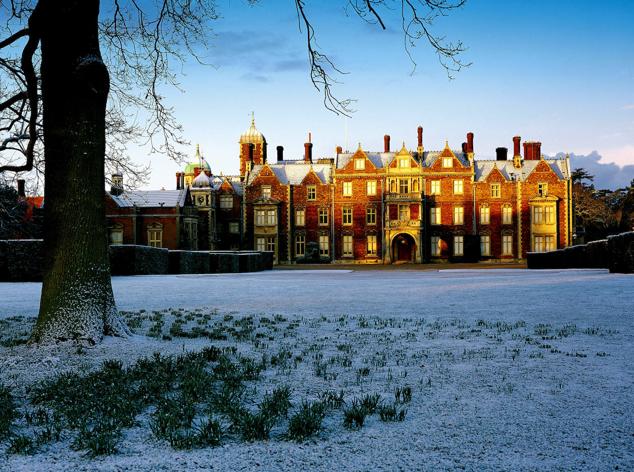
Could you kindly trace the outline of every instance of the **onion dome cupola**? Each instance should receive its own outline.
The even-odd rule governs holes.
[[[240,144],[246,144],[244,143],[255,144],[266,144],[266,139],[262,133],[256,128],[255,123],[254,115],[252,112],[251,124],[249,128],[240,136]]]

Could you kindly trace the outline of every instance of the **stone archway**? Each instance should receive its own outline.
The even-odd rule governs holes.
[[[411,262],[415,262],[416,258],[416,252],[417,246],[414,237],[407,233],[400,233],[393,238],[392,243],[392,262],[396,263]]]

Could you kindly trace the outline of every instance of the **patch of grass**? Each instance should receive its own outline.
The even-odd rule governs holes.
[[[396,403],[407,403],[411,402],[412,396],[412,390],[411,386],[405,386],[403,387],[396,387],[394,394]]]
[[[379,406],[378,411],[381,421],[386,422],[400,422],[404,421],[407,411],[406,409],[402,409],[398,408],[396,403],[389,405],[383,405]]]
[[[291,416],[289,423],[287,436],[292,440],[299,441],[303,441],[312,436],[318,433],[321,429],[322,422],[325,416],[325,405],[321,402],[314,402],[312,403],[304,401],[297,412]]]
[[[0,441],[5,440],[10,435],[13,423],[19,416],[15,401],[8,388],[4,386],[0,385]]]
[[[12,454],[29,455],[35,453],[36,449],[35,445],[32,438],[26,435],[16,435],[11,438],[9,442],[9,446],[7,450],[7,454]]]
[[[345,402],[344,399],[344,393],[343,389],[338,392],[332,390],[328,390],[323,392],[319,395],[320,403],[329,409],[338,409],[342,407]]]
[[[354,398],[350,407],[344,410],[344,419],[343,424],[345,428],[352,429],[360,429],[364,426],[365,419],[368,414],[368,412],[361,402]]]
[[[378,407],[381,402],[381,395],[374,393],[376,394],[366,394],[361,400],[361,405],[366,411],[369,416],[375,413]]]

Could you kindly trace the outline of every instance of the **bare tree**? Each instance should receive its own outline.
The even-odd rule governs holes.
[[[6,20],[0,47],[0,171],[22,172],[43,167],[45,178],[44,276],[40,310],[32,340],[42,342],[72,339],[96,343],[106,334],[126,336],[129,332],[117,315],[110,278],[103,192],[106,165],[126,168],[133,173],[135,168],[125,157],[125,143],[131,139],[145,139],[151,150],[180,159],[179,145],[184,143],[180,127],[162,95],[164,87],[178,87],[175,67],[193,59],[203,62],[208,30],[217,16],[214,0],[109,0],[10,0],[0,3],[0,13]],[[429,43],[450,75],[465,65],[458,58],[464,49],[461,43],[453,44],[430,32],[434,19],[464,5],[464,0],[351,0],[345,3],[360,17],[386,29],[386,17],[394,6],[400,7],[399,24],[404,36],[405,50],[412,60],[411,47],[421,38]],[[310,77],[315,87],[323,93],[325,106],[336,113],[349,114],[350,100],[336,98],[332,93],[333,77],[340,71],[333,61],[317,47],[315,32],[306,9],[306,0],[294,0],[300,28],[305,35],[310,64]]]

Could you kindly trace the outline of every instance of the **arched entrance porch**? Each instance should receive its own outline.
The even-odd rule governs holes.
[[[399,233],[392,240],[392,263],[402,262],[416,262],[416,254],[417,246],[414,237],[407,233]]]

